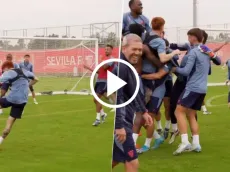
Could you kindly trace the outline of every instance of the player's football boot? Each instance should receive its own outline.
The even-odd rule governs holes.
[[[98,126],[100,124],[100,120],[98,120],[96,119],[94,123],[91,125],[96,126]]]
[[[169,133],[169,129],[165,128],[163,134],[165,141],[168,137]]]
[[[34,99],[34,104],[38,105],[37,104],[39,103],[35,100]]]
[[[186,143],[181,143],[178,147],[178,148],[174,153],[173,151],[173,155],[178,155],[184,152],[190,151],[191,149],[191,144],[190,143],[184,144]]]
[[[197,152],[201,152],[202,149],[200,145],[198,144],[192,144],[191,151]]]
[[[208,115],[212,114],[212,112],[204,111],[203,113],[204,115]]]
[[[158,138],[160,139],[155,139],[154,144],[152,148],[152,149],[156,149],[160,147],[161,143],[162,145],[164,141],[164,138],[162,137]]]
[[[104,123],[107,116],[107,114],[105,113],[101,116],[102,122],[103,123]]]
[[[139,149],[137,151],[138,154],[141,154],[146,152],[150,150],[150,147],[149,147],[145,145],[143,146]]]
[[[172,144],[175,140],[175,139],[179,134],[179,130],[176,131],[171,134],[171,136],[169,142],[169,144]]]
[[[163,129],[157,129],[158,134],[161,135],[163,131],[161,130]]]

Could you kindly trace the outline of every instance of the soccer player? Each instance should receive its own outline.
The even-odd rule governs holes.
[[[19,67],[19,66],[16,62],[15,64],[13,61],[13,57],[12,54],[7,54],[6,58],[6,62],[7,61],[13,62],[13,64],[14,64],[14,69],[18,69]]]
[[[149,25],[149,20],[143,15],[142,14],[143,7],[142,6],[142,2],[139,0],[130,0],[129,3],[129,7],[131,11],[132,12],[125,13],[123,16],[122,33],[122,35],[126,35],[126,34],[130,33],[129,30],[129,26],[132,24],[138,24],[143,27],[144,30],[148,32],[152,31],[151,30],[151,27]]]
[[[175,140],[176,136],[178,136],[179,132],[177,125],[177,120],[175,114],[175,112],[178,100],[181,94],[184,90],[187,82],[187,77],[176,73],[177,77],[177,79],[173,86],[170,102],[170,115],[171,119],[172,127],[173,132],[169,141],[169,144],[172,144]],[[179,49],[182,51],[187,51],[180,64],[180,67],[184,67],[186,65],[188,58],[187,54],[195,47],[190,44],[191,43],[187,43],[183,44],[170,44],[170,48],[173,49]],[[218,57],[207,47],[203,45],[204,50],[201,51],[204,53],[208,52],[207,53],[210,57],[211,60],[217,65],[221,64],[219,57]],[[208,36],[208,34],[204,31],[202,31],[203,35],[203,44],[205,44],[207,40]],[[217,47],[219,48],[214,49],[215,52],[219,50],[221,47]],[[211,68],[211,67],[210,67],[209,72],[210,74]],[[216,58],[212,58],[215,57],[217,57]],[[203,102],[202,105],[204,104]]]
[[[168,76],[168,77],[165,83],[165,87],[166,89],[163,101],[164,105],[165,113],[166,123],[165,121],[165,126],[163,134],[165,139],[169,138],[168,137],[169,132],[171,123],[170,110],[170,99],[172,91],[173,85],[173,78],[171,72]],[[164,39],[166,44],[166,51],[167,53],[171,53],[173,51],[169,48],[169,44],[168,40]],[[174,61],[172,61],[176,63],[174,64],[178,66],[177,60],[179,60],[179,56],[177,55],[176,54],[173,58]]]
[[[12,54],[7,54],[6,58],[6,62],[7,61],[13,62],[13,58]],[[19,66],[15,63],[13,63],[15,69],[19,68]],[[3,111],[0,107],[0,116],[3,112]],[[3,71],[2,72],[3,74]]]
[[[228,85],[230,81],[230,59],[228,59],[225,64],[228,68],[228,77],[226,81],[226,85]],[[230,89],[229,87],[228,100],[228,106],[230,109]]]
[[[24,57],[24,61],[20,63],[19,64],[19,68],[22,69],[29,71],[33,73],[34,72],[33,69],[33,65],[34,64],[30,63],[30,55],[28,54],[27,53]],[[32,94],[33,99],[34,103],[34,104],[38,104],[37,99],[36,101],[36,97],[33,86],[30,85],[29,88]]]
[[[35,84],[38,80],[34,75],[33,73],[25,70],[20,69],[16,69],[15,70],[14,65],[11,61],[7,61],[3,63],[2,68],[4,72],[2,76],[0,77],[0,81],[2,84],[1,92],[6,92],[5,88],[9,89],[8,85],[10,85],[10,90],[8,95],[4,98],[3,99],[1,94],[0,103],[1,108],[6,108],[11,107],[10,115],[7,120],[5,128],[3,131],[2,135],[0,137],[0,144],[4,141],[9,134],[16,120],[21,118],[25,106],[26,106],[28,99],[28,89],[29,85],[31,85]],[[29,84],[29,79],[31,80]],[[4,86],[7,85],[6,87]]]
[[[108,63],[103,66],[97,71],[98,75],[97,82],[96,80],[95,88],[94,88],[96,93],[99,98],[102,98],[105,94],[107,91],[107,71],[112,71],[113,69],[114,63]],[[98,126],[101,122],[104,123],[107,115],[104,111],[101,104],[94,98],[94,102],[96,106],[96,119],[94,123],[93,122],[93,126]],[[101,60],[104,61],[113,58],[112,55],[113,46],[112,46],[108,44],[105,48],[105,54],[106,56]],[[85,68],[91,71],[94,71],[91,68],[85,65],[84,66]]]
[[[210,57],[206,54],[200,51],[199,47],[202,43],[203,35],[202,30],[198,29],[199,28],[195,28],[188,31],[188,39],[190,43],[194,47],[187,55],[187,62],[185,66],[181,68],[180,67],[174,68],[174,71],[184,76],[188,77],[185,89],[179,98],[177,107],[175,112],[178,123],[179,130],[181,135],[181,143],[178,148],[173,154],[177,155],[187,150],[199,152],[201,151],[201,148],[199,140],[199,129],[198,124],[196,119],[196,115],[197,111],[201,109],[202,104],[207,91],[207,82],[210,65]],[[193,137],[192,146],[188,139],[187,129],[186,114],[188,119],[192,133]]]
[[[152,120],[146,111],[144,103],[140,101],[142,100],[137,95],[136,99],[125,107],[116,109],[115,128],[115,133],[113,149],[113,162],[112,166],[113,168],[120,163],[124,163],[126,172],[137,172],[139,164],[138,163],[138,158],[134,142],[132,135],[133,131],[132,132],[134,115],[136,109],[142,109],[142,118],[146,121],[146,125],[152,125]],[[127,34],[123,39],[121,59],[126,61],[133,65],[137,64],[138,60],[142,55],[142,51],[143,47],[141,38],[134,34]],[[124,64],[120,63],[119,66],[118,76],[124,81],[128,83],[123,87],[117,91],[117,104],[123,103],[129,100],[133,95],[135,91],[136,87],[136,80],[133,71],[129,67]]]

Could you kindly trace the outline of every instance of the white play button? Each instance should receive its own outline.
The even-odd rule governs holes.
[[[119,89],[126,85],[127,84],[126,82],[122,80],[118,77],[109,71],[107,71],[107,96],[109,96],[115,92]]]
[[[92,94],[97,101],[104,106],[111,108],[119,108],[127,106],[130,103],[135,99],[138,93],[140,86],[140,82],[138,74],[136,71],[136,70],[131,64],[124,60],[120,59],[110,59],[105,61],[104,61],[97,65],[95,69],[94,69],[90,78],[90,86],[92,93]],[[114,62],[118,63],[122,63],[130,68],[133,72],[135,76],[136,82],[136,87],[135,91],[132,96],[128,101],[124,102],[121,104],[109,104],[101,100],[97,95],[94,89],[94,79],[97,72],[102,66],[108,63],[114,63]],[[108,96],[115,92],[122,87],[123,87],[127,84],[127,88],[129,86],[126,82],[115,75],[109,71],[107,71],[107,96]]]

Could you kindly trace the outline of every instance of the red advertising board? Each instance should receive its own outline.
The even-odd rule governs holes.
[[[3,61],[5,61],[5,58],[8,53],[12,53],[13,57],[15,63],[19,63],[23,61],[23,58],[25,54],[29,54],[31,57],[31,61],[33,64],[35,73],[71,73],[77,70],[78,72],[82,72],[84,71],[83,66],[83,64],[90,66],[94,66],[95,60],[95,56],[93,52],[85,49],[77,48],[73,48],[71,49],[57,50],[35,51],[1,51],[0,49],[0,63],[2,64]],[[98,61],[100,62],[100,60],[105,54],[105,49],[103,48],[99,48],[98,52],[99,54],[98,58],[99,57]],[[120,57],[119,56],[119,48],[114,48],[113,52],[113,56],[116,58]]]
[[[72,73],[76,72],[76,70],[79,72],[84,72],[83,64],[94,67],[95,57],[95,55],[90,51],[84,49],[84,50],[80,48],[73,48],[71,49],[57,50],[35,51],[1,51],[0,49],[0,63],[1,65],[4,60],[5,62],[5,58],[6,54],[10,53],[12,54],[14,58],[14,62],[19,63],[23,60],[23,56],[26,54],[30,54],[31,58],[31,62],[33,63],[35,73]],[[227,45],[221,49],[218,53],[218,54],[221,58],[223,63],[229,58],[230,58],[230,45]],[[99,48],[98,53],[99,51],[99,57],[98,61],[100,62],[101,56],[102,58],[105,54],[105,49],[103,48]],[[113,56],[116,58],[120,57],[119,56],[119,48],[114,48],[113,52]],[[208,44],[208,46],[212,49],[213,49],[221,45],[221,44],[216,43]],[[181,58],[183,58],[183,55],[181,55]]]

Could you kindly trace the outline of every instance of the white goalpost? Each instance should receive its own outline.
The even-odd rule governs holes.
[[[35,91],[37,95],[49,95],[62,94],[83,95],[87,95],[91,94],[89,90],[89,77],[91,72],[84,68],[84,65],[91,66],[89,67],[94,68],[98,63],[99,47],[97,38],[64,38],[42,37],[0,37],[0,65],[6,60],[6,54],[13,54],[13,63],[18,63],[22,62],[25,54],[30,54],[30,61],[34,67],[34,71],[35,75],[39,77],[39,82],[35,86]]]

